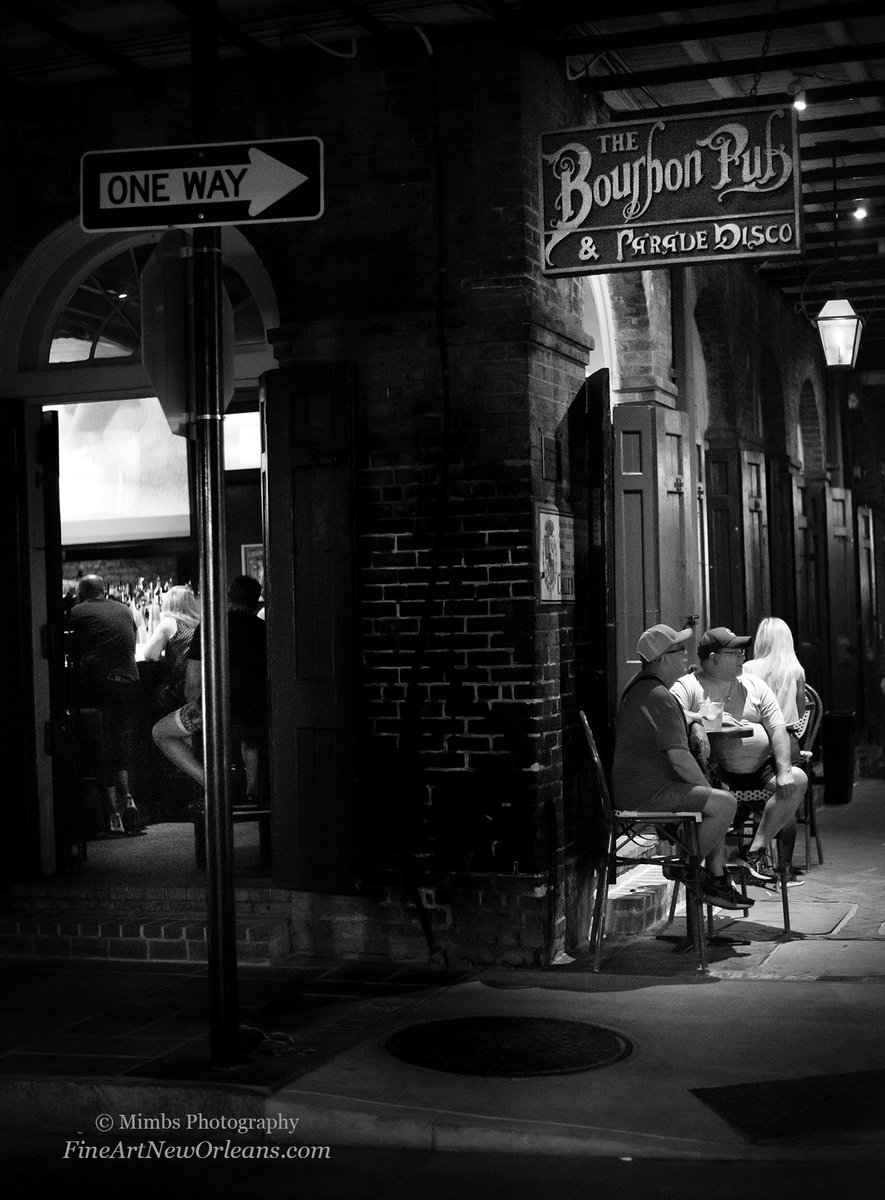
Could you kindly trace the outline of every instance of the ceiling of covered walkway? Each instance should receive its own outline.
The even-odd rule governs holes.
[[[808,105],[799,116],[804,257],[759,262],[758,271],[806,314],[815,314],[839,282],[866,323],[857,369],[885,381],[885,11],[880,0],[762,0],[745,3],[682,3],[679,9],[648,13],[646,4],[605,0],[218,0],[221,57],[247,56],[268,67],[291,61],[291,51],[349,53],[364,39],[374,39],[395,54],[398,43],[419,36],[429,44],[490,35],[533,46],[558,60],[575,88],[597,98],[615,118],[632,112],[697,111],[790,103],[802,92]],[[8,102],[25,103],[39,91],[117,74],[148,86],[159,71],[189,63],[191,18],[200,0],[0,0],[0,92]],[[868,214],[862,222],[853,215],[861,201]]]

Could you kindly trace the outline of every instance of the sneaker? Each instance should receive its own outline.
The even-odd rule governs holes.
[[[767,863],[764,851],[760,850],[751,851],[743,855],[739,853],[736,859],[728,865],[728,870],[742,877],[745,882],[766,885],[776,881],[776,873]]]
[[[751,908],[755,902],[750,898],[744,898],[731,884],[726,874],[718,878],[706,872],[703,887],[703,903],[726,909],[737,910]]]
[[[786,869],[785,876],[785,882],[787,887],[803,886],[805,882],[805,878],[800,874],[791,866]]]
[[[123,825],[122,819],[119,813],[115,812],[110,815],[110,832],[114,834],[123,834],[125,831]]]

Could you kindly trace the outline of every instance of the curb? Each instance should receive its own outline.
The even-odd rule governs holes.
[[[868,1145],[861,1142],[836,1146],[754,1146],[736,1135],[734,1141],[713,1142],[649,1134],[639,1131],[530,1121],[434,1109],[420,1109],[317,1093],[289,1091],[274,1098],[273,1111],[299,1118],[299,1128],[308,1142],[342,1146],[447,1152],[484,1152],[505,1154],[665,1159],[684,1161],[836,1161],[857,1162],[861,1149],[867,1158],[885,1163],[885,1149],[880,1138]]]
[[[61,1137],[164,1139],[173,1143],[225,1137],[210,1130],[186,1130],[187,1115],[230,1118],[280,1115],[298,1118],[298,1143],[302,1145],[412,1151],[568,1156],[720,1162],[736,1161],[857,1162],[860,1154],[865,1162],[885,1162],[885,1143],[871,1130],[871,1142],[860,1140],[833,1146],[785,1145],[752,1146],[735,1134],[733,1141],[707,1141],[582,1125],[532,1121],[437,1109],[425,1109],[289,1089],[268,1096],[266,1090],[232,1085],[154,1083],[120,1084],[117,1080],[45,1078],[5,1080],[0,1105],[0,1132],[56,1134]],[[99,1128],[98,1120],[110,1116],[118,1123],[121,1114],[179,1121],[178,1129]],[[278,1136],[244,1138],[244,1141],[286,1141]]]

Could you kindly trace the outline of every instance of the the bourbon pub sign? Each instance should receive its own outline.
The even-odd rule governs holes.
[[[541,161],[544,273],[551,275],[578,275],[709,261],[754,258],[760,260],[802,254],[798,130],[792,106],[685,115],[664,115],[541,135]]]

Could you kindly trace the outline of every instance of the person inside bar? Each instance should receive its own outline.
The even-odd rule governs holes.
[[[136,625],[129,606],[109,598],[103,577],[88,573],[78,582],[77,599],[68,616],[68,626],[71,633],[75,678],[75,698],[78,709],[96,709],[101,715],[103,754],[105,771],[102,783],[108,808],[109,832],[119,834],[138,831],[140,820],[130,790],[130,770],[134,757],[134,733],[139,679],[136,661]]]
[[[144,644],[137,647],[135,656],[140,660],[150,662],[162,661],[164,665],[163,675],[157,690],[156,700],[157,708],[164,713],[180,708],[186,701],[185,682],[188,654],[195,633],[200,621],[200,607],[190,585],[176,585],[167,589],[163,595],[160,620],[152,634]]]
[[[256,614],[261,598],[261,585],[251,576],[237,576],[228,586],[228,628],[229,692],[232,736],[240,748],[246,777],[247,803],[258,804],[266,801],[264,782],[264,743],[267,725],[265,624]],[[202,758],[194,749],[193,739],[203,728],[201,676],[201,627],[196,627],[188,653],[185,677],[185,704],[157,721],[152,730],[153,740],[163,754],[178,768],[205,789],[205,776]]]

